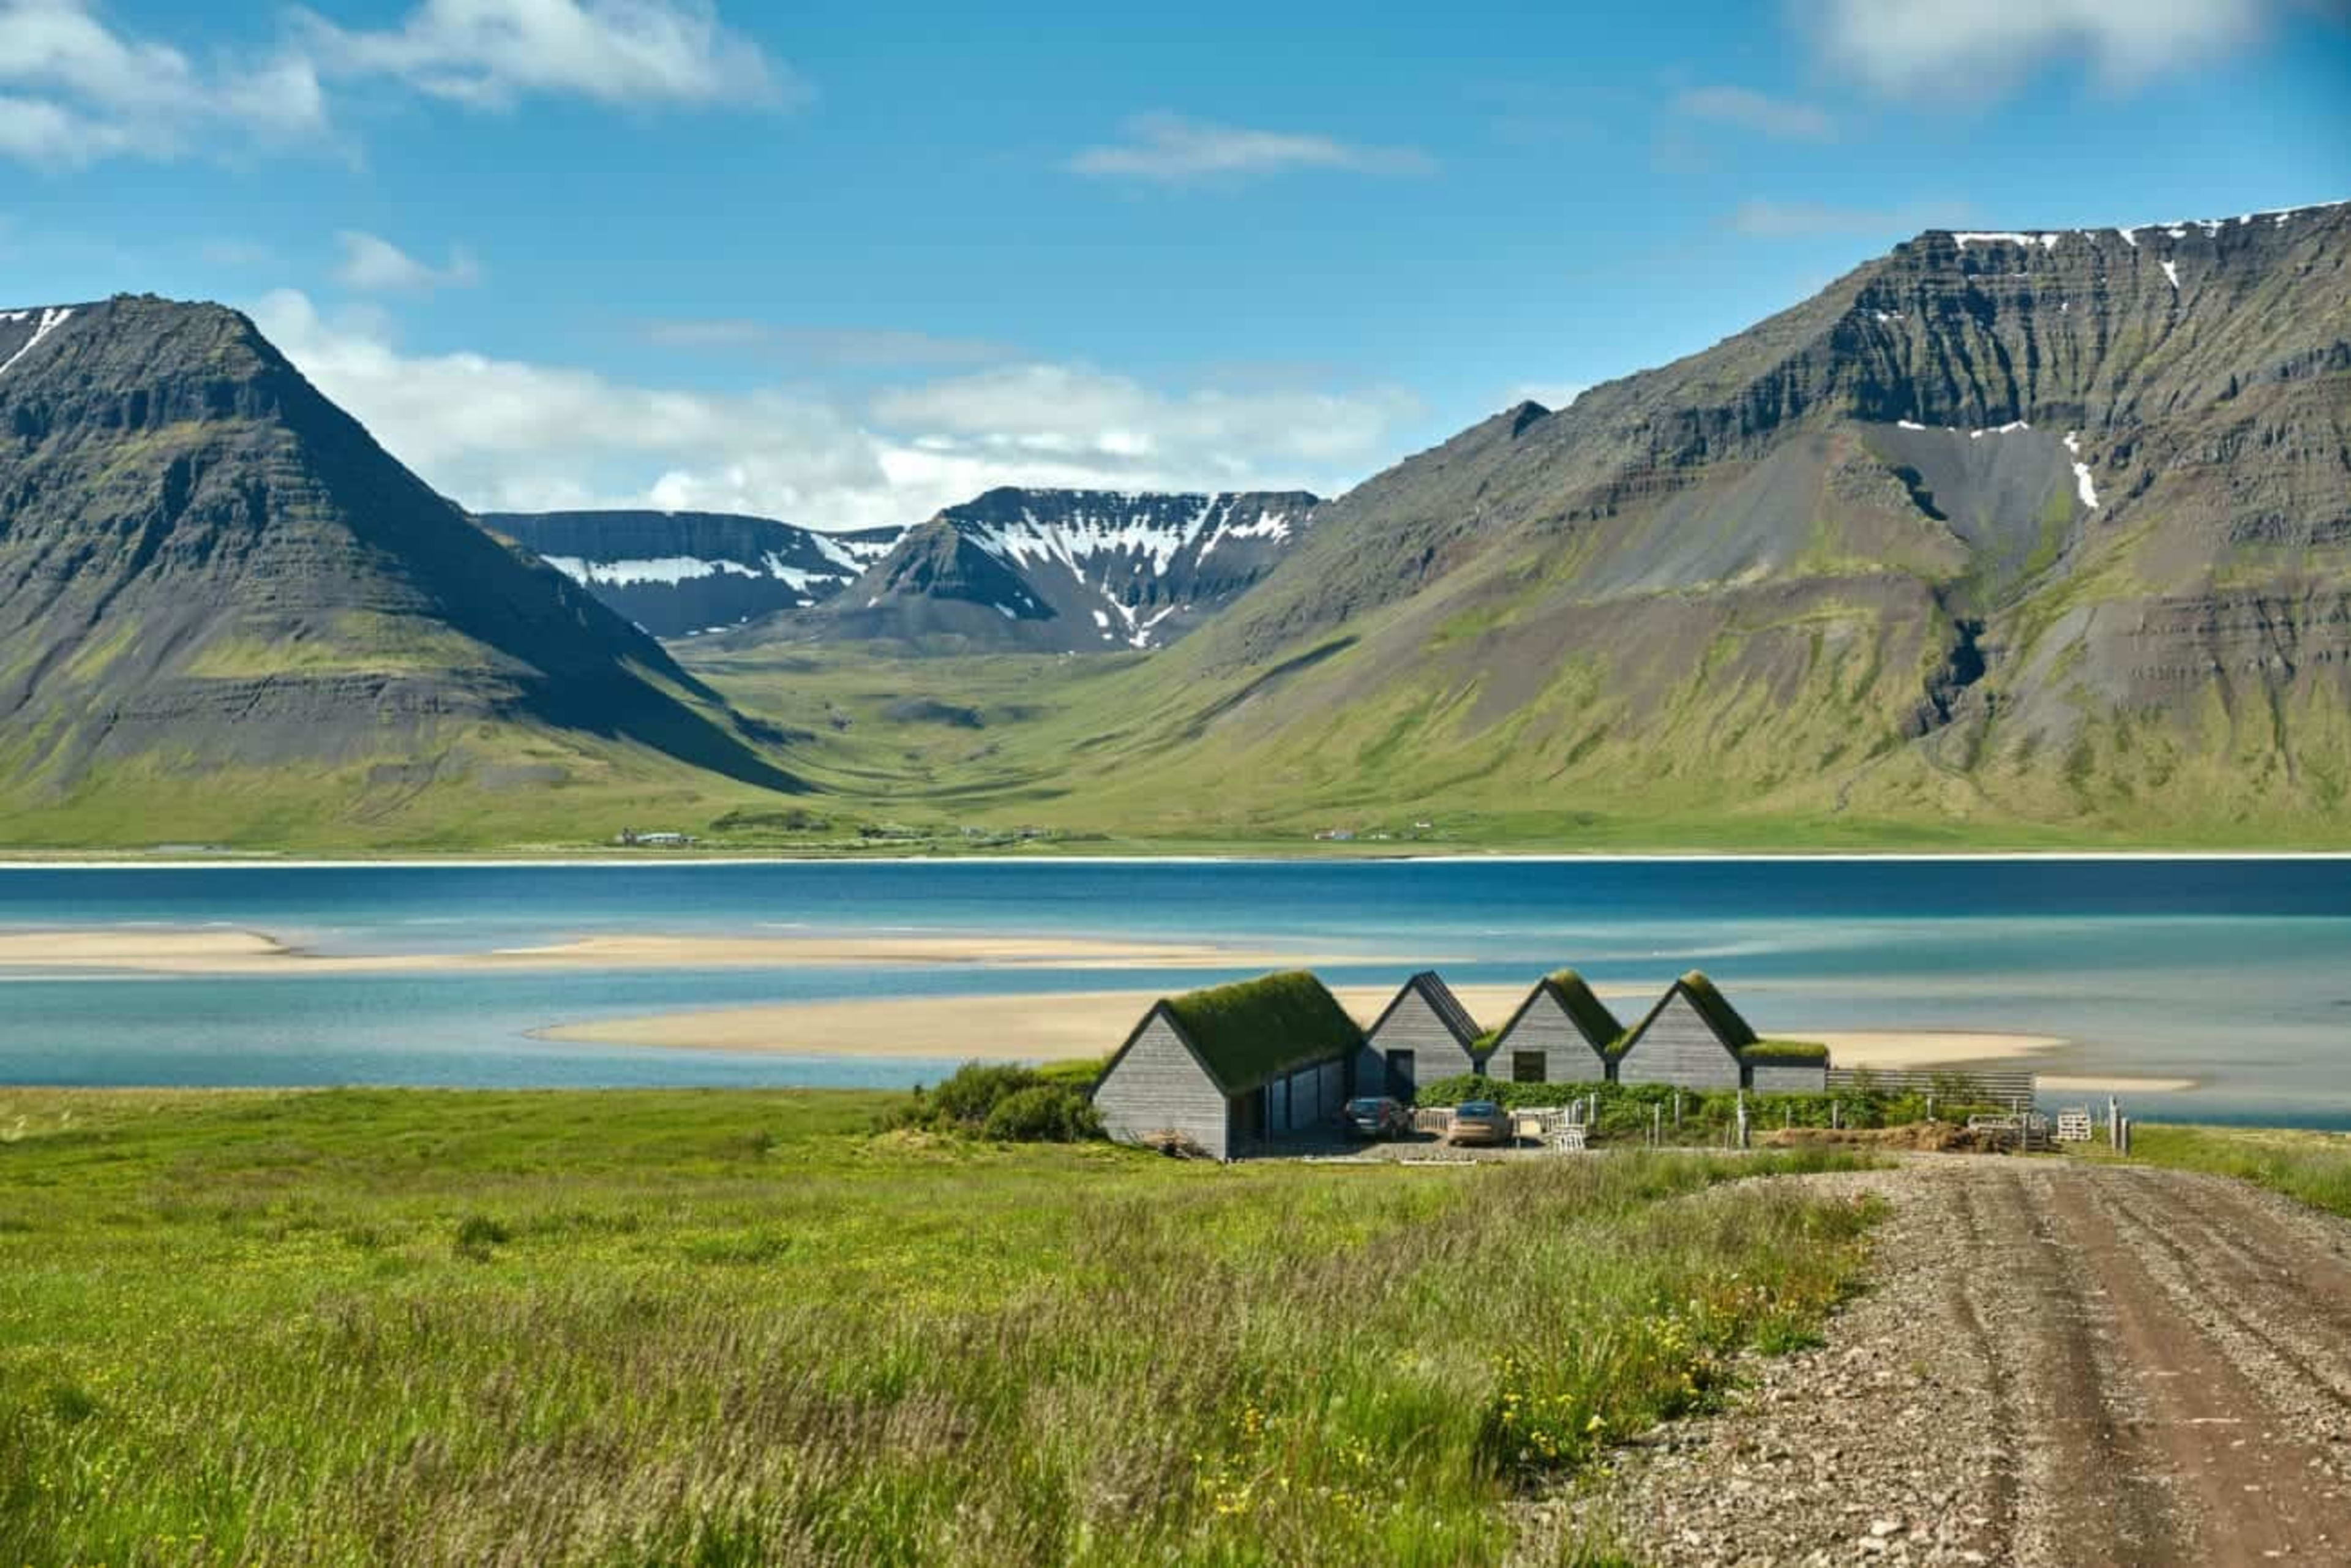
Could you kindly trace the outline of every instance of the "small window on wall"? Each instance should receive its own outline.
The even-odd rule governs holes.
[[[1543,1051],[1517,1051],[1512,1052],[1511,1064],[1511,1082],[1525,1083],[1538,1083],[1546,1082],[1547,1057]]]

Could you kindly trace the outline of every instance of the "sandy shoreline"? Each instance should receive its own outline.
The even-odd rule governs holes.
[[[85,971],[188,976],[319,975],[466,970],[767,967],[914,965],[1108,969],[1312,967],[1324,964],[1397,962],[1374,956],[1281,953],[1200,943],[967,935],[794,936],[601,935],[541,946],[443,954],[330,955],[310,952],[256,930],[113,929],[0,932],[0,971]]]
[[[562,1024],[535,1031],[540,1038],[572,1042],[778,1054],[952,1060],[1071,1060],[1102,1056],[1120,1044],[1159,993],[1120,989],[1086,992],[908,998],[768,1004]],[[2049,1036],[1949,1031],[1787,1031],[1790,1037],[1825,1040],[1842,1067],[1918,1067],[2026,1058],[2068,1043]],[[1526,993],[1518,986],[1464,986],[1456,991],[1474,1017],[1491,1027],[1506,1020]],[[1358,1019],[1368,1024],[1394,994],[1386,987],[1340,987],[1333,992]]]

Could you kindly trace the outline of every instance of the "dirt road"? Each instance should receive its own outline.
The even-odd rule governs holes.
[[[1895,1206],[1880,1243],[1876,1288],[1835,1321],[1824,1348],[1762,1365],[1756,1386],[1721,1415],[1663,1430],[1628,1454],[1614,1474],[1528,1511],[1530,1553],[1551,1552],[1563,1531],[1616,1542],[1638,1562],[1664,1563],[1896,1563],[2095,1565],[2098,1568],[2274,1563],[2351,1563],[2351,1227],[2231,1181],[2153,1169],[1993,1157],[1929,1156],[1893,1172],[1818,1179],[1881,1190]]]

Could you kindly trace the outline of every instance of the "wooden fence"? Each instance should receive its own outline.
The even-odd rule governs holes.
[[[2037,1093],[2037,1075],[2032,1070],[1958,1063],[1949,1067],[1894,1070],[1832,1068],[1827,1074],[1829,1091],[1868,1089],[1881,1092],[1934,1093],[1944,1096],[1959,1095],[1993,1103],[2032,1103]]]

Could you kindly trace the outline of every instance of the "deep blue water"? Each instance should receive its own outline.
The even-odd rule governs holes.
[[[1192,938],[1353,958],[1324,968],[1333,982],[1395,982],[1408,967],[1436,963],[1458,984],[1519,983],[1571,962],[1603,984],[1655,988],[1693,964],[1708,968],[1766,1033],[1864,1028],[1955,1028],[2058,1035],[2074,1042],[2043,1071],[2197,1077],[2197,1092],[2137,1102],[2141,1114],[2351,1126],[2351,862],[2303,861],[1678,861],[1542,862],[1017,862],[0,869],[0,928],[142,924],[247,927],[331,953],[454,952],[543,943],[596,932],[744,934],[883,930]],[[1215,973],[931,967],[0,980],[0,1082],[213,1084],[386,1082],[473,1084],[884,1083],[935,1077],[947,1063],[778,1058],[553,1044],[526,1032],[552,1022],[773,1000],[1015,989],[1182,988]]]

